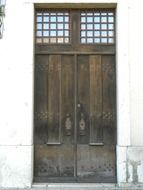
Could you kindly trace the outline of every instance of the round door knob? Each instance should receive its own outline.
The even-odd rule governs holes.
[[[77,104],[77,107],[80,108],[82,106],[79,104]]]

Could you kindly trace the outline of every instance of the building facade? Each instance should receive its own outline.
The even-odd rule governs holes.
[[[54,10],[66,10],[70,9],[75,10],[88,10],[94,9],[102,10],[109,9],[114,9],[116,23],[114,24],[116,33],[114,36],[114,49],[110,48],[114,51],[116,67],[116,104],[116,127],[115,162],[115,179],[113,182],[120,185],[129,184],[139,184],[143,183],[143,121],[142,113],[143,103],[143,92],[142,57],[141,59],[142,51],[143,34],[142,20],[143,16],[142,7],[143,3],[142,0],[92,0],[88,1],[84,0],[78,2],[74,0],[61,1],[47,0],[7,0],[4,22],[4,33],[3,37],[0,41],[0,61],[1,65],[0,74],[0,84],[1,88],[0,109],[1,116],[0,123],[0,187],[30,187],[34,182],[38,182],[34,178],[36,150],[36,146],[34,138],[35,134],[34,106],[35,92],[34,84],[36,84],[34,71],[35,63],[38,59],[36,57],[38,52],[35,46],[35,24],[36,10],[47,9],[51,8]],[[89,59],[94,63],[98,56],[101,56],[101,48],[95,56],[92,48],[92,55]],[[106,46],[103,56],[113,54]],[[70,55],[78,56],[76,51],[71,50]],[[69,117],[67,114],[66,118],[69,126]],[[93,162],[97,160],[92,156]],[[81,55],[86,55],[84,50]],[[84,123],[82,123],[81,128],[84,127]],[[68,136],[70,136],[70,132],[67,132]],[[76,50],[79,48],[76,45]],[[44,49],[42,54],[45,54]],[[57,54],[51,49],[51,57],[52,51]],[[81,131],[81,136],[84,134]],[[83,119],[81,113],[81,120]],[[89,54],[88,50],[85,51]],[[101,159],[99,155],[99,160]]]

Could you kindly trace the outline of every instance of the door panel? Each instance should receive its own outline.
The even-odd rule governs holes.
[[[114,148],[115,140],[115,115],[115,98],[112,98],[113,94],[115,96],[115,64],[114,56],[106,56],[94,55],[82,56],[80,55],[77,62],[78,66],[78,73],[77,71],[78,79],[78,91],[78,103],[80,103],[80,108],[78,108],[78,119],[82,113],[84,115],[83,120],[85,123],[85,133],[78,133],[78,139],[79,139],[77,147],[77,178],[79,182],[115,182],[115,146]],[[77,123],[77,127],[79,131],[79,123]],[[90,133],[90,137],[88,136]],[[80,119],[77,120],[80,121]]]
[[[77,134],[78,144],[88,144],[89,140],[89,103],[89,56],[79,55],[78,54],[77,61],[77,98]]]
[[[74,112],[75,108],[75,99],[74,95],[75,93],[74,68],[74,56],[72,55],[62,55],[62,60],[61,58],[62,63],[61,82],[61,110],[62,128],[62,142],[66,144],[73,144],[74,142],[74,134],[75,120],[75,116]]]
[[[34,141],[36,145],[41,144],[43,144],[47,142],[47,132],[48,114],[47,106],[48,104],[47,94],[48,90],[47,80],[48,74],[48,64],[49,56],[47,55],[36,55],[35,61],[36,59],[35,66],[35,84],[34,91],[35,89],[34,98],[34,102],[35,100],[34,107],[34,127],[35,125],[34,132]]]
[[[115,149],[116,117],[115,113],[116,105],[115,62],[115,56],[111,55],[55,55],[43,56],[36,56],[35,73],[35,153],[35,177],[49,181],[66,181],[89,182],[115,182]]]
[[[99,55],[93,55],[89,56],[89,70],[90,82],[89,87],[90,87],[89,91],[90,103],[90,139],[89,143],[93,145],[95,144],[93,143],[102,143],[103,141],[103,137],[102,118],[102,67],[101,56]]]
[[[48,64],[47,83],[47,100],[48,98],[47,106],[48,114],[47,133],[47,143],[59,143],[60,141],[61,127],[60,114],[61,99],[60,95],[61,83],[61,56],[59,55],[50,55],[48,60]]]
[[[73,177],[75,170],[74,163],[75,165],[75,157],[74,134],[74,129],[75,125],[74,112],[75,107],[74,100],[74,56],[51,55],[47,56],[36,56],[35,73],[35,167],[35,177],[39,177],[47,179],[47,177]]]
[[[77,158],[77,170],[78,182],[84,182],[103,183],[111,183],[116,181],[115,164],[115,147],[111,146],[105,146],[107,145],[102,146],[98,146],[82,145],[78,145]]]
[[[35,168],[35,177],[36,177],[38,181],[40,177],[44,181],[50,180],[49,179],[50,177],[54,177],[58,178],[63,177],[73,177],[74,175],[74,146],[72,145],[63,145],[59,147],[59,145],[50,146],[44,145],[40,146],[36,146],[35,149],[35,162],[38,167]]]
[[[106,55],[102,56],[102,60],[103,74],[102,73],[103,79],[103,96],[102,100],[103,104],[102,123],[104,130],[104,143],[110,145],[115,145],[116,143],[116,104],[116,82],[115,63],[115,56],[104,56]]]

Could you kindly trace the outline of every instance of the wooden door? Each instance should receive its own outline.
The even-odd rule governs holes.
[[[115,36],[109,37],[112,30],[109,30],[111,23],[113,26],[114,16],[114,10],[46,10],[48,9],[40,10],[38,9],[36,13],[37,23],[36,21],[37,30],[35,62],[35,81],[34,122],[35,128],[34,132],[35,136],[35,162],[34,173],[35,181],[44,182],[116,182],[115,156],[116,134],[116,88],[115,65],[115,47],[114,42],[110,43],[110,37],[113,41]],[[102,44],[102,38],[97,37],[100,42],[97,46],[95,42],[96,37],[91,30],[91,24],[95,27],[97,23],[100,25],[100,33],[108,33],[107,37],[103,36],[104,42]],[[102,31],[102,18],[103,24],[109,26]],[[100,17],[100,24],[97,21]],[[108,43],[104,44],[107,39]]]

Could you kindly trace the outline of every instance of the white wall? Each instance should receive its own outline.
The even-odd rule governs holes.
[[[130,64],[130,68],[131,96],[131,141],[132,145],[137,146],[143,146],[143,57],[142,59],[143,51],[143,20],[142,22],[143,14],[142,8],[143,6],[143,1],[141,0],[130,0],[129,5],[129,16],[130,20],[129,21],[129,36],[130,40],[129,42]]]
[[[6,16],[4,20],[5,24],[5,27],[3,39],[0,40],[0,66],[1,64],[0,73],[0,116],[1,114],[0,121],[0,186],[7,187],[22,186],[26,186],[31,184],[32,176],[33,176],[32,172],[33,142],[33,84],[33,5],[28,5],[19,0],[7,0],[6,11]]]
[[[0,100],[0,169],[0,186],[7,187],[24,187],[32,185],[33,169],[33,73],[34,53],[33,49],[34,45],[34,8],[33,3],[38,2],[44,3],[57,2],[57,3],[64,2],[77,3],[77,0],[7,0],[6,10],[5,27],[3,39],[0,40],[0,61],[1,65],[0,74],[0,85],[1,89]],[[142,10],[143,4],[142,0],[91,0],[87,3],[117,3],[117,122],[118,132],[117,155],[117,169],[118,183],[129,182],[143,182],[143,129],[143,118],[142,114],[143,106],[143,76],[142,72],[143,68],[142,57],[143,27],[141,27],[143,15],[143,11]],[[137,180],[134,171],[136,164],[138,164],[137,169]],[[86,4],[86,0],[80,1]]]

